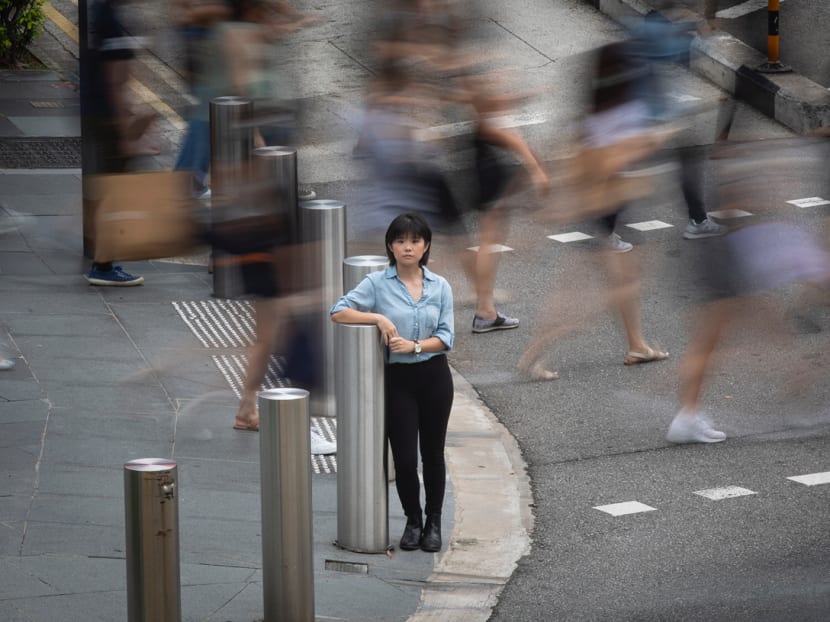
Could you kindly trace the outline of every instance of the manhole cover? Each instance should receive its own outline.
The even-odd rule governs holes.
[[[0,138],[0,168],[36,169],[41,168],[81,168],[81,137],[53,137],[51,138]]]

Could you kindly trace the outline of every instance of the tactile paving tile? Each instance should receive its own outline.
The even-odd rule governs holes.
[[[81,137],[50,137],[48,138],[6,138],[0,139],[0,168],[19,168],[23,169],[54,168],[81,168]]]
[[[254,342],[255,324],[251,302],[219,299],[215,300],[185,301],[172,303],[178,314],[205,348],[244,348]],[[247,362],[245,353],[223,353],[210,356],[236,396],[240,398]],[[288,387],[281,357],[271,356],[262,389]],[[311,417],[312,423],[328,441],[336,441],[337,419],[330,417]],[[311,455],[313,473],[336,473],[337,468],[336,455]]]

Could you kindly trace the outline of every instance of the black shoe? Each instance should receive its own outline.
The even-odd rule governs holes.
[[[399,545],[402,550],[417,550],[421,545],[422,530],[423,524],[420,514],[414,518],[408,518],[405,529],[400,541]]]
[[[442,546],[441,531],[441,518],[440,514],[431,514],[426,517],[426,522],[421,539],[420,547],[423,551],[430,552],[436,552],[440,551]]]

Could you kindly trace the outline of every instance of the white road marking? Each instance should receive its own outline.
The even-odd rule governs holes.
[[[695,494],[713,500],[720,500],[724,499],[757,494],[756,492],[737,486],[728,486],[724,487],[708,489],[693,492]]]
[[[507,245],[496,244],[489,247],[489,253],[502,252],[507,252],[515,250]],[[475,252],[479,252],[480,247],[477,245],[466,249]]]
[[[589,235],[579,232],[574,232],[570,233],[551,235],[547,236],[549,239],[563,243],[566,243],[590,239],[594,236]]]
[[[798,476],[788,477],[787,479],[803,484],[807,486],[812,486],[830,483],[830,471],[826,472],[822,472]]]
[[[656,510],[656,508],[651,507],[642,503],[635,501],[625,502],[599,506],[592,508],[609,514],[613,516],[619,516]]]
[[[709,215],[713,216],[720,219],[734,219],[744,217],[752,216],[753,214],[749,212],[743,210],[737,209],[726,209],[717,211],[709,212]]]
[[[759,10],[767,8],[768,4],[768,0],[747,0],[742,3],[729,8],[720,10],[715,13],[715,17],[719,19],[736,19]],[[780,4],[783,4],[785,0],[780,0]]]
[[[640,231],[648,231],[660,229],[673,227],[673,225],[657,220],[651,220],[638,223],[634,223],[628,224],[626,226],[633,229]]]
[[[680,94],[670,93],[666,95],[668,97],[682,103],[698,101],[702,98],[691,95],[685,94]]]
[[[466,134],[472,134],[474,130],[474,121],[464,121],[414,130],[414,134],[417,140],[424,141],[438,140]],[[499,128],[511,128],[541,124],[547,122],[547,116],[540,114],[519,114],[515,115],[506,115],[489,119],[492,125]]]
[[[803,209],[803,208],[819,206],[823,205],[830,204],[830,200],[825,199],[821,197],[807,197],[809,198],[796,199],[787,201],[787,203],[791,204]]]

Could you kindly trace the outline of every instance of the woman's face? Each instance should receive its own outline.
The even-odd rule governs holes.
[[[396,261],[397,265],[407,267],[418,266],[422,258],[429,247],[422,237],[416,235],[411,233],[407,233],[396,237],[392,242],[389,247]]]

